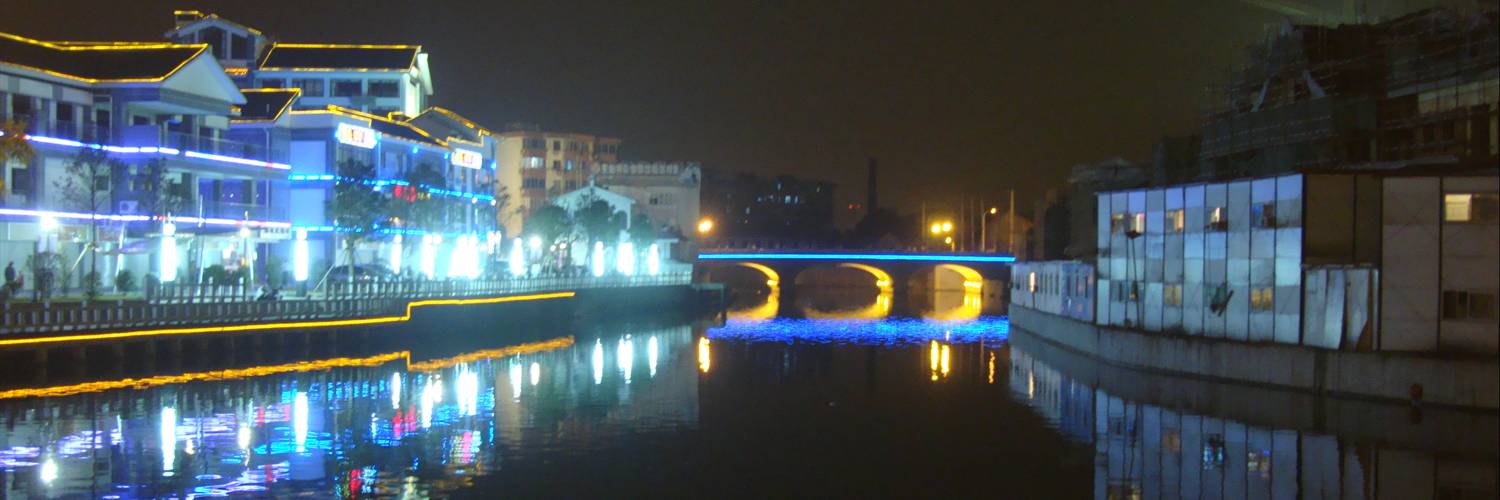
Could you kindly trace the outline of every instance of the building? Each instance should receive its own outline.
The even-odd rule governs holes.
[[[195,11],[175,11],[175,28],[166,34],[168,39],[180,43],[205,43],[225,68],[244,87],[302,89],[302,96],[296,103],[297,109],[318,109],[333,105],[382,116],[398,113],[412,117],[427,108],[433,89],[427,54],[419,45],[318,44],[277,42],[255,29],[216,16]]]
[[[769,178],[747,173],[729,173],[710,169],[705,171],[702,189],[702,214],[713,221],[713,229],[705,238],[717,245],[767,247],[809,245],[833,241],[836,237],[833,230],[835,184],[784,175]]]
[[[518,171],[519,185],[505,185],[506,192],[515,193],[516,208],[527,212],[555,197],[586,185],[595,165],[599,163],[613,163],[618,161],[620,139],[575,133],[544,132],[532,125],[517,125],[511,130],[497,134],[501,139],[498,169],[504,172]]]
[[[1379,171],[1289,174],[1283,176],[1098,193],[1097,239],[1100,251],[1094,264],[1096,284],[1078,280],[1076,272],[1059,272],[1043,264],[1019,265],[1013,292],[1018,304],[1043,306],[1094,296],[1093,321],[1098,324],[1253,342],[1273,342],[1342,350],[1497,352],[1497,289],[1500,285],[1500,179],[1493,168],[1469,172],[1436,169],[1427,173]]]
[[[289,225],[284,181],[290,168],[287,150],[273,140],[244,140],[235,118],[252,101],[237,88],[206,45],[157,42],[48,42],[0,33],[0,120],[24,122],[27,139],[37,154],[30,162],[1,159],[4,186],[0,191],[0,218],[5,228],[0,258],[25,274],[27,259],[81,259],[91,219],[99,226],[97,260],[79,269],[98,269],[101,283],[109,287],[119,271],[130,270],[137,282],[148,272],[170,281],[183,269],[198,269],[218,263],[233,268],[253,259],[253,249],[287,237]],[[83,151],[104,153],[104,168],[91,172],[68,168]],[[54,283],[54,288],[80,285],[84,272],[62,273],[69,281]],[[180,250],[164,253],[165,240]]]
[[[645,214],[662,234],[684,235],[693,232],[700,217],[700,201],[702,178],[701,167],[696,163],[638,162],[622,163],[601,163],[596,165],[594,177],[597,183],[611,191],[628,197],[634,201],[638,211]]]

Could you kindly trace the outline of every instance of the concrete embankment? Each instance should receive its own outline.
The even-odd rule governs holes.
[[[1014,305],[1010,309],[1011,326],[1021,336],[1028,335],[1116,366],[1214,381],[1250,384],[1341,397],[1406,402],[1419,399],[1421,404],[1491,412],[1500,411],[1500,362],[1493,358],[1378,352],[1345,352],[1267,343],[1255,343],[1148,333],[1099,326]]]

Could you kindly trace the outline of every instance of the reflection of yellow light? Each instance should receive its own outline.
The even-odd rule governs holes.
[[[700,371],[706,374],[710,369],[711,363],[710,341],[707,337],[700,337],[698,344],[698,360]]]
[[[946,377],[950,372],[950,347],[946,344],[941,347],[941,355],[940,372]]]
[[[33,397],[56,397],[126,388],[137,389],[188,382],[234,380],[297,372],[325,371],[334,368],[379,366],[398,360],[405,361],[406,371],[433,371],[463,363],[512,355],[554,350],[572,345],[574,338],[569,336],[498,349],[484,350],[445,359],[411,363],[409,351],[394,352],[363,358],[339,358],[256,367],[134,379],[126,379],[33,389],[20,389],[0,392],[0,399],[11,399]]]
[[[20,339],[0,340],[0,346],[23,345],[126,338],[152,336],[239,332],[284,329],[315,328],[379,324],[410,321],[413,308],[437,305],[468,305],[541,300],[573,297],[575,292],[560,292],[474,299],[437,299],[408,302],[404,315],[367,318],[336,320],[268,323],[223,326],[161,329]]]
[[[975,319],[982,313],[983,299],[979,292],[967,289],[956,307],[943,307],[947,304],[951,304],[946,299],[952,296],[957,291],[940,291],[935,293],[933,301],[934,309],[928,313],[924,313],[924,317],[937,321],[963,321]]]
[[[755,307],[741,310],[732,310],[727,312],[729,319],[742,320],[759,321],[773,319],[776,315],[779,308],[779,291],[774,288],[768,295],[765,302]]]
[[[930,342],[930,369],[934,372],[938,370],[939,364],[939,344],[934,340]]]
[[[989,355],[988,368],[988,384],[994,384],[995,366],[995,355],[992,351]]]
[[[891,309],[891,298],[892,294],[889,289],[882,289],[873,302],[866,306],[859,309],[849,310],[822,311],[808,307],[802,311],[806,319],[874,320],[884,319],[889,313]]]
[[[1034,372],[1027,372],[1027,393],[1029,399],[1034,398],[1035,388],[1035,383]]]

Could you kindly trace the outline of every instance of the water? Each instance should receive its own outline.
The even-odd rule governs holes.
[[[740,304],[725,325],[595,324],[525,332],[528,342],[472,340],[443,348],[430,348],[429,332],[398,332],[411,346],[380,352],[147,379],[0,391],[0,465],[4,498],[114,498],[247,496],[534,497],[641,497],[645,496],[1111,498],[1493,498],[1496,493],[1496,417],[1319,399],[1302,395],[1181,380],[1102,367],[1014,331],[971,301],[932,300],[931,306],[801,297],[764,318],[761,304]],[[884,309],[912,316],[903,320],[881,317]]]

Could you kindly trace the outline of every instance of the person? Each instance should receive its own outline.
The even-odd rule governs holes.
[[[8,263],[4,271],[4,275],[5,283],[8,286],[15,282],[16,276],[16,272],[13,265],[13,261]]]

